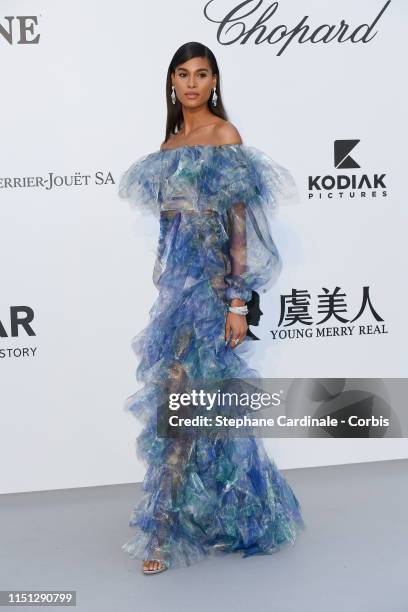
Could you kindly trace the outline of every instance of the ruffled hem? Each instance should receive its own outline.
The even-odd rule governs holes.
[[[250,438],[220,442],[222,449],[201,439],[194,441],[189,461],[183,468],[183,484],[175,498],[164,492],[172,486],[169,473],[173,469],[158,459],[150,464],[143,486],[144,494],[132,513],[129,525],[137,529],[137,533],[121,547],[134,560],[153,558],[157,549],[171,567],[185,567],[201,560],[209,555],[241,552],[243,558],[259,554],[271,554],[279,551],[284,544],[295,544],[298,534],[305,529],[299,502],[284,477],[266,455],[261,441]]]

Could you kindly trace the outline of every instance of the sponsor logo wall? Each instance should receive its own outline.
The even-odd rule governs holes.
[[[262,317],[252,329],[258,341],[247,343],[241,352],[265,378],[406,378],[405,271],[406,214],[405,191],[405,86],[401,70],[406,51],[404,20],[408,12],[402,0],[328,3],[314,0],[306,6],[298,0],[276,2],[223,0],[140,4],[122,0],[114,5],[14,1],[4,0],[0,10],[0,46],[3,120],[0,153],[1,242],[0,361],[3,445],[1,459],[8,468],[0,481],[0,493],[108,484],[141,480],[145,469],[133,456],[138,423],[122,410],[126,398],[138,388],[135,376],[137,363],[131,348],[131,338],[147,324],[149,310],[157,294],[152,278],[158,229],[155,219],[131,209],[116,195],[120,175],[136,158],[158,149],[164,135],[166,110],[164,92],[166,68],[176,48],[188,40],[200,40],[213,50],[219,63],[224,104],[245,143],[263,150],[293,173],[299,190],[299,203],[281,207],[273,222],[274,237],[282,257],[283,270],[275,286],[261,297]],[[281,468],[408,457],[407,439],[357,440],[300,439],[266,441]]]

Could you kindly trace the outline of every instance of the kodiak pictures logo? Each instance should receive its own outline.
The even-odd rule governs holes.
[[[388,196],[388,188],[387,175],[385,171],[375,172],[354,171],[361,168],[355,149],[360,141],[359,139],[345,139],[343,140],[335,140],[333,144],[333,166],[335,170],[329,174],[317,174],[308,176],[308,199],[353,199],[383,198]]]

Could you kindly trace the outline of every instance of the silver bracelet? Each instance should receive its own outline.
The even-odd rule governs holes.
[[[245,315],[248,313],[248,309],[247,305],[243,305],[245,306],[228,306],[228,310],[234,314]]]

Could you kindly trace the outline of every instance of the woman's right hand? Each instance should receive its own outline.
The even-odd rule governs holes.
[[[230,338],[230,344],[232,349],[234,349],[245,339],[248,327],[245,315],[235,314],[237,313],[228,312],[227,314],[225,328],[225,338],[226,344]]]

